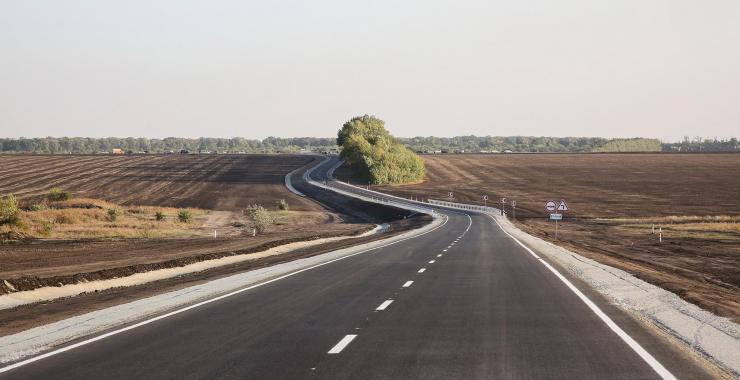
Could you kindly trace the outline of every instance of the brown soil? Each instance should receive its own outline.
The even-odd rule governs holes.
[[[310,200],[292,194],[284,187],[284,175],[318,159],[311,155],[158,155],[136,156],[86,156],[60,155],[30,156],[0,155],[0,194],[13,193],[25,204],[42,201],[49,188],[58,187],[72,192],[74,197],[102,199],[125,205],[152,205],[172,207],[192,207],[213,210],[238,211],[255,202],[271,208],[279,199],[286,199],[292,210],[322,211],[321,207]]]
[[[740,321],[740,236],[735,229],[709,234],[700,232],[679,234],[666,230],[662,245],[648,228],[634,228],[613,218],[642,218],[678,215],[717,215],[740,216],[740,154],[498,154],[494,155],[454,155],[424,156],[427,172],[426,181],[417,185],[376,187],[376,189],[406,197],[446,199],[449,191],[454,192],[454,201],[483,204],[482,196],[487,195],[499,207],[501,197],[517,200],[517,225],[528,232],[566,247],[598,261],[630,272],[642,279],[672,291],[689,301],[718,314]],[[570,209],[559,226],[559,240],[554,240],[554,227],[546,218],[545,201],[565,199]],[[511,215],[510,202],[506,210]]]

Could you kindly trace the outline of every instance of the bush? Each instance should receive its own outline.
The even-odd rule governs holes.
[[[163,212],[161,211],[156,211],[155,215],[155,219],[158,221],[161,221],[165,219],[165,216]]]
[[[71,193],[67,191],[65,191],[59,188],[51,188],[48,194],[48,199],[51,201],[65,201],[71,199]]]
[[[254,227],[259,233],[263,233],[269,230],[269,228],[273,225],[275,221],[273,217],[265,208],[260,205],[251,205],[246,208],[244,212],[247,217],[254,223]]]
[[[278,209],[283,211],[287,211],[289,208],[289,206],[286,200],[284,199],[280,199],[282,200],[278,201]]]
[[[192,214],[190,210],[185,209],[181,209],[178,213],[178,220],[183,223],[189,223],[192,219]]]
[[[119,210],[114,208],[111,208],[107,210],[107,219],[112,222],[115,222],[120,214],[120,212]]]
[[[30,212],[31,211],[35,211],[33,212],[39,211],[43,211],[47,209],[47,206],[43,204],[34,204],[29,207]]]
[[[0,198],[0,225],[5,224],[17,224],[19,221],[19,210],[17,201],[16,197],[12,194],[8,194]]]

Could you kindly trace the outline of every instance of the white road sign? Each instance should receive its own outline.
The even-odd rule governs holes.
[[[488,196],[486,195],[484,195],[483,198],[483,200],[488,200]]]
[[[561,200],[559,205],[557,208],[558,211],[560,212],[567,211],[569,210],[564,200]]]
[[[553,201],[548,201],[545,206],[547,210],[551,212],[556,210],[557,206],[557,204]]]
[[[453,198],[454,197],[454,193],[452,192],[448,192],[448,196],[449,198]]]
[[[552,213],[554,214],[550,214],[550,220],[562,220],[562,214],[556,213]]]
[[[512,200],[512,206],[515,207],[516,207],[516,200]]]

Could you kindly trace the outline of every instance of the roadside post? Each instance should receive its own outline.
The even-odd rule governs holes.
[[[505,197],[501,199],[501,216],[504,216],[505,214],[505,209],[506,199]]]
[[[217,230],[214,230],[214,234],[213,235],[215,240],[217,237]]]
[[[516,219],[516,212],[515,214],[516,208],[516,200],[512,200],[512,209],[513,219]]]
[[[487,206],[488,195],[484,195],[483,198],[484,203],[484,207],[488,207]]]
[[[558,239],[558,221],[563,219],[563,212],[570,211],[565,201],[561,200],[559,204],[553,201],[548,201],[545,203],[545,207],[548,212],[550,212],[550,216],[549,219],[555,221],[555,239]]]
[[[662,243],[662,227],[659,227],[659,243]]]

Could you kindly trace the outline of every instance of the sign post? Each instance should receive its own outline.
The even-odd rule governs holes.
[[[546,210],[551,213],[549,219],[555,221],[555,239],[558,239],[558,221],[563,219],[563,214],[561,213],[569,210],[569,209],[565,201],[561,200],[559,204],[553,201],[547,201],[545,205]]]
[[[505,214],[505,209],[506,199],[505,197],[501,199],[501,216],[504,216]]]
[[[515,214],[516,208],[516,200],[512,200],[512,209],[513,219],[516,219],[516,212]]]
[[[487,204],[488,196],[486,195],[483,196],[484,203],[484,207],[487,207]]]

